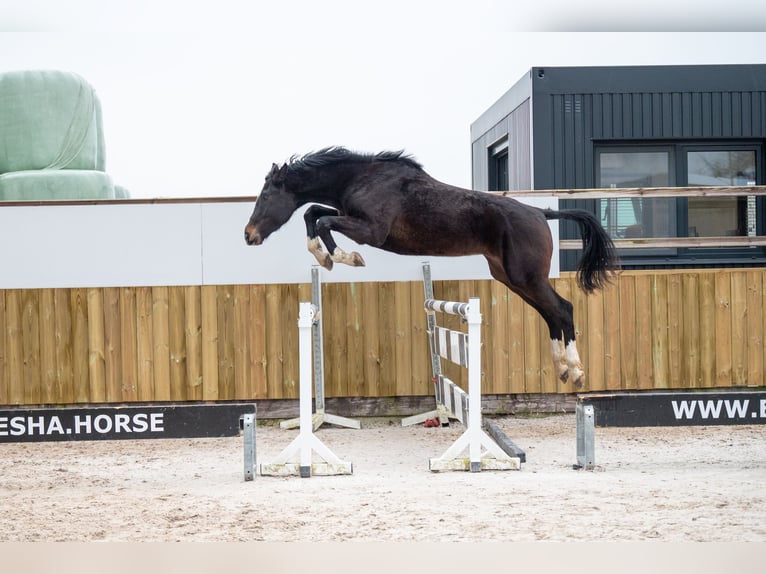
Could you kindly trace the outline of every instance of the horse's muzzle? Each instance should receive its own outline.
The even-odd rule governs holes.
[[[246,227],[244,233],[245,242],[249,245],[260,245],[263,241],[263,239],[253,226],[249,224]]]

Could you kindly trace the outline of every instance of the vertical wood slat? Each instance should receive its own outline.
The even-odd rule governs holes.
[[[87,402],[89,398],[90,380],[89,376],[90,372],[88,306],[87,289],[75,288],[70,290],[69,294],[72,328],[72,384],[73,402],[80,403]]]
[[[53,289],[40,289],[39,294],[39,312],[40,332],[39,336],[40,352],[40,380],[41,384],[40,401],[45,404],[52,404],[58,401],[58,382],[56,362],[56,339],[58,334],[55,322],[55,298]]]
[[[411,345],[409,349],[412,368],[412,395],[429,395],[434,393],[433,376],[427,330],[427,318],[423,308],[424,290],[422,282],[411,282],[409,292],[409,305],[412,325],[411,332]]]
[[[102,289],[93,288],[87,290],[88,347],[89,351],[88,358],[89,374],[88,401],[97,403],[106,401],[106,366],[104,311],[104,294]]]
[[[715,275],[711,273],[704,273],[699,276],[700,330],[700,362],[701,388],[713,387],[715,383],[716,357],[716,346],[720,339],[716,331]]]
[[[730,317],[731,333],[730,337],[731,343],[731,357],[732,363],[731,384],[738,385],[747,385],[748,375],[747,369],[748,363],[748,324],[749,320],[747,304],[748,300],[747,291],[747,279],[746,272],[732,269],[731,276],[731,298]]]
[[[189,400],[201,400],[203,396],[202,353],[201,296],[201,288],[197,286],[186,286],[184,290],[185,332],[186,366],[187,396]]]
[[[154,397],[154,345],[152,308],[153,304],[151,287],[143,287],[136,290],[136,308],[137,320],[136,324],[137,382],[137,397],[139,401],[152,401]]]
[[[683,358],[681,387],[692,388],[700,386],[702,382],[700,365],[701,357],[700,343],[701,339],[700,318],[700,307],[699,279],[696,274],[684,273],[682,280],[682,315],[683,319],[682,338],[680,346]]]
[[[137,313],[135,288],[121,288],[119,301],[120,337],[120,401],[137,401],[138,392],[137,333]]]
[[[171,401],[182,401],[188,398],[187,377],[186,332],[185,299],[184,287],[174,286],[168,289],[168,336],[170,363],[170,379],[169,384]]]
[[[410,326],[412,314],[410,296],[411,282],[395,282],[393,286],[394,307],[392,311],[393,315],[393,330],[394,338],[393,353],[394,369],[393,374],[394,378],[392,392],[392,396],[405,396],[413,394],[413,364],[412,360],[413,334]]]
[[[266,352],[267,326],[265,320],[265,285],[251,285],[249,294],[250,304],[249,318],[247,320],[250,334],[249,355],[253,398],[265,399],[268,395],[266,366],[268,358]]]
[[[105,401],[112,402],[121,400],[120,355],[121,350],[120,331],[120,315],[119,310],[120,292],[119,288],[111,287],[103,289],[104,306],[103,310],[104,332],[105,386]]]
[[[765,295],[763,288],[763,279],[766,275],[755,271],[748,271],[746,278],[747,299],[746,306],[748,314],[747,321],[747,382],[763,380],[764,356],[766,349],[764,349],[764,312],[763,299]]]
[[[25,382],[23,368],[23,359],[21,315],[21,290],[7,290],[5,299],[6,307],[5,313],[6,321],[6,345],[7,365],[6,370],[8,384],[7,399],[10,404],[25,404],[24,395]]]
[[[71,300],[70,291],[63,289],[54,289],[54,319],[56,336],[55,341],[55,352],[54,350],[57,388],[55,395],[56,404],[74,403],[73,339],[73,328]]]
[[[7,325],[5,309],[5,291],[0,289],[0,404],[9,404],[9,386],[6,381],[8,381],[8,369],[6,345],[7,337]]]
[[[714,384],[718,386],[725,386],[727,381],[731,379],[732,370],[731,323],[731,275],[727,273],[715,273],[715,322],[716,344],[715,350],[716,362],[716,370]]]
[[[23,360],[24,400],[27,404],[35,404],[40,402],[41,396],[40,348],[39,301],[39,290],[24,290],[22,297],[22,328],[21,332]]]
[[[171,396],[170,387],[170,353],[169,330],[169,310],[168,287],[152,287],[152,316],[153,350],[154,386],[154,401],[169,401]]]
[[[219,398],[218,340],[218,320],[217,307],[218,291],[216,286],[201,286],[201,340],[202,394],[204,400],[215,400]]]

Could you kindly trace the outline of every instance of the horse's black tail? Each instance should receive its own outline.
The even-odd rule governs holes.
[[[597,218],[589,211],[578,209],[566,209],[558,211],[543,209],[546,219],[569,219],[577,222],[580,228],[583,244],[583,255],[578,263],[577,276],[577,283],[587,293],[602,288],[609,283],[615,271],[619,266],[618,258],[614,244],[612,240],[603,228]]]

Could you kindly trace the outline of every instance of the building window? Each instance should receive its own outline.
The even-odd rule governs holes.
[[[704,236],[735,236],[756,235],[756,205],[755,196],[743,197],[688,198],[688,233],[689,237]],[[691,150],[686,153],[688,186],[737,186],[756,185],[756,152],[752,150]]]
[[[509,188],[509,148],[508,139],[506,138],[490,147],[488,153],[489,174],[488,191],[507,191]]]
[[[597,153],[597,186],[603,188],[628,188],[669,187],[674,178],[672,149],[652,148],[616,149],[602,148]],[[652,199],[634,198],[609,198],[600,201],[601,223],[613,238],[667,237],[676,235],[676,205],[674,199],[656,198]]]

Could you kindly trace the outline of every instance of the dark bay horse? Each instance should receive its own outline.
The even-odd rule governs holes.
[[[586,293],[604,287],[617,265],[614,244],[593,214],[583,210],[568,209],[556,211],[528,206],[508,197],[463,189],[442,183],[429,176],[413,158],[401,152],[358,154],[341,147],[331,147],[299,157],[294,156],[280,167],[273,163],[244,232],[245,240],[249,245],[258,245],[283,225],[299,207],[311,203],[304,216],[309,250],[325,268],[331,269],[334,262],[358,266],[366,264],[358,252],[347,253],[337,246],[331,232],[336,231],[360,243],[403,255],[444,256],[483,255],[488,262],[491,274],[539,312],[549,328],[554,363],[560,380],[582,386],[585,374],[576,348],[572,304],[557,294],[548,279],[553,246],[547,219],[571,219],[579,224],[583,241],[583,255],[578,265],[577,282]]]

